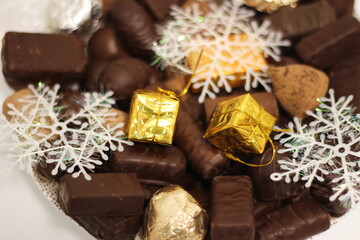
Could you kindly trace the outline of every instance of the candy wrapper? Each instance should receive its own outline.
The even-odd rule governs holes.
[[[226,153],[234,155],[238,155],[242,153],[251,154],[260,154],[264,151],[266,144],[270,137],[269,136],[277,119],[270,114],[260,105],[254,99],[250,94],[246,94],[223,102],[218,105],[207,129],[204,136],[209,142]]]
[[[144,222],[145,240],[202,240],[205,236],[208,225],[208,217],[205,211],[201,207],[199,203],[188,193],[179,186],[169,186],[161,189],[153,195],[145,214]]]
[[[246,0],[244,1],[248,6],[256,8],[258,11],[262,12],[271,13],[279,9],[280,7],[285,6],[296,7],[299,0]]]
[[[137,90],[134,94],[132,100],[129,117],[128,132],[128,138],[134,141],[156,143],[164,145],[170,145],[172,144],[176,121],[180,106],[180,102],[173,92],[163,90],[158,92],[146,90]]]

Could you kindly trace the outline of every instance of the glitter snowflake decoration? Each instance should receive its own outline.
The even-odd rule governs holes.
[[[58,94],[59,86],[56,86],[52,89],[40,85],[37,90],[32,86],[28,86],[32,93],[16,100],[20,107],[12,103],[8,104],[8,109],[7,114],[11,119],[3,117],[3,122],[1,136],[6,142],[9,151],[8,158],[8,165],[5,170],[9,171],[16,166],[31,171],[33,163],[44,161],[48,164],[54,164],[52,174],[56,175],[60,170],[64,170],[76,177],[82,174],[89,181],[91,178],[88,172],[92,172],[95,167],[102,164],[102,160],[108,160],[107,151],[112,150],[124,151],[122,144],[132,145],[132,142],[125,140],[124,132],[120,130],[124,123],[118,123],[114,124],[107,120],[112,117],[115,117],[116,113],[109,110],[114,101],[111,97],[112,92],[108,92],[104,94],[94,93],[82,93],[81,110],[65,120],[61,121],[59,115],[60,111],[57,105],[59,98]]]
[[[286,182],[302,180],[306,182],[305,186],[309,188],[314,180],[323,181],[325,177],[332,179],[330,185],[333,190],[333,194],[330,198],[331,201],[338,199],[343,202],[346,206],[353,205],[360,201],[360,114],[354,114],[353,110],[349,104],[353,97],[343,97],[336,101],[334,95],[334,91],[330,88],[329,93],[330,97],[319,99],[320,104],[315,113],[308,110],[307,114],[315,119],[308,125],[303,125],[299,119],[294,118],[294,123],[290,123],[289,128],[293,131],[276,135],[276,139],[280,139],[280,143],[284,144],[284,149],[279,150],[280,153],[288,152],[292,153],[292,158],[284,159],[278,161],[281,167],[284,171],[280,173],[272,173],[271,178],[275,181],[285,178]]]
[[[154,44],[153,49],[157,56],[153,64],[161,62],[162,67],[171,66],[185,73],[193,75],[192,80],[194,89],[201,89],[199,100],[201,104],[207,96],[214,99],[220,88],[224,88],[227,92],[231,92],[233,84],[237,77],[237,73],[242,73],[241,79],[244,83],[245,90],[249,91],[251,87],[256,88],[260,83],[267,91],[271,91],[269,84],[271,82],[266,73],[266,63],[263,57],[271,57],[278,62],[280,53],[280,47],[290,45],[289,41],[282,39],[282,33],[270,31],[270,23],[266,20],[260,25],[252,19],[256,12],[243,7],[243,2],[239,0],[226,0],[220,7],[214,3],[209,4],[209,12],[203,14],[198,5],[194,4],[184,9],[174,5],[170,14],[173,19],[158,27],[159,36],[162,36],[160,41]],[[191,65],[189,56],[197,57],[205,63],[198,66]]]

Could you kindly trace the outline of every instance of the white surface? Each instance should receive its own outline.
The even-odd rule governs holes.
[[[67,217],[52,206],[42,195],[30,178],[26,173],[16,170],[9,176],[2,176],[0,173],[0,240],[93,240],[94,238],[71,222]],[[46,32],[48,28],[47,24],[42,20],[44,15],[48,0],[0,0],[0,39],[6,31],[21,31]],[[360,209],[353,210],[327,231],[318,236],[314,237],[313,240],[360,240],[359,222],[360,216]],[[2,74],[0,74],[0,104],[13,91],[7,86],[3,78]],[[360,18],[360,0],[355,0],[358,15]],[[1,154],[2,158],[0,162],[5,156]]]

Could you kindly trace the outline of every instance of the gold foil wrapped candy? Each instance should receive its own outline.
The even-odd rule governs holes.
[[[251,7],[253,7],[257,9],[258,11],[262,12],[271,13],[279,9],[280,7],[285,6],[296,7],[299,0],[244,0],[245,4]]]
[[[218,105],[213,115],[207,130],[206,131],[204,137],[212,144],[226,153],[224,154],[237,155],[242,153],[261,154],[264,150],[267,142],[270,138],[269,135],[271,132],[276,121],[276,118],[269,113],[260,105],[256,101],[249,93],[223,102]]]
[[[188,193],[179,186],[174,185],[172,186],[164,187],[154,194],[150,202],[146,211],[144,220],[145,240],[202,240],[205,236],[208,225],[208,217],[206,213],[195,199]]]
[[[180,102],[173,92],[163,90],[158,92],[146,90],[137,90],[133,95],[129,117],[128,132],[128,138],[135,141],[155,143],[166,145],[170,145],[172,144],[176,121],[179,109]]]

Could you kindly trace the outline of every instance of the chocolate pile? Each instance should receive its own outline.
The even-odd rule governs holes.
[[[329,185],[331,178],[308,189],[301,183],[272,182],[270,174],[281,170],[277,161],[287,155],[277,154],[274,161],[265,167],[255,168],[232,161],[203,138],[204,133],[217,104],[246,93],[241,89],[235,89],[231,94],[219,93],[223,95],[215,99],[206,99],[204,104],[198,104],[196,94],[188,94],[181,97],[181,105],[177,119],[173,147],[134,142],[134,146],[125,146],[124,152],[108,151],[109,160],[91,173],[92,181],[87,181],[81,177],[75,178],[63,171],[53,176],[51,164],[38,163],[37,170],[43,177],[53,179],[60,184],[58,201],[65,212],[97,239],[106,240],[122,240],[133,239],[143,224],[144,212],[155,192],[170,185],[179,185],[190,193],[202,208],[206,210],[210,218],[208,234],[201,233],[198,239],[229,240],[290,240],[305,239],[330,228],[330,217],[340,217],[348,210],[338,201],[331,202],[327,199],[332,194]],[[92,35],[88,41],[74,34],[46,34],[9,32],[4,36],[2,55],[4,75],[8,84],[16,90],[25,89],[29,83],[36,85],[40,82],[50,85],[60,82],[62,94],[59,104],[65,106],[60,115],[65,119],[81,109],[79,93],[70,90],[75,83],[82,91],[113,91],[116,102],[113,108],[126,123],[132,94],[136,89],[155,89],[159,86],[177,92],[184,88],[187,80],[168,71],[161,71],[150,64],[154,54],[151,49],[154,41],[158,40],[155,24],[165,20],[170,11],[170,5],[175,4],[185,7],[196,1],[205,12],[208,6],[206,2],[194,0],[103,0],[104,10],[102,21],[103,26]],[[334,88],[337,96],[354,95],[354,103],[358,113],[360,108],[360,22],[351,16],[353,1],[324,0],[320,1],[302,0],[296,8],[283,7],[271,14],[256,13],[259,21],[270,20],[274,29],[282,31],[285,37],[290,38],[293,47],[285,49],[280,62],[269,61],[268,74],[272,80],[273,93],[268,93],[260,89],[250,91],[252,97],[277,119],[277,126],[283,126],[293,117],[300,117],[307,121],[305,112],[317,107],[316,99],[325,96],[329,87]],[[261,165],[270,161],[272,150],[269,143],[262,154],[244,156],[247,162]],[[203,216],[202,220],[205,228],[207,218]],[[280,145],[276,144],[276,149],[281,149]]]

